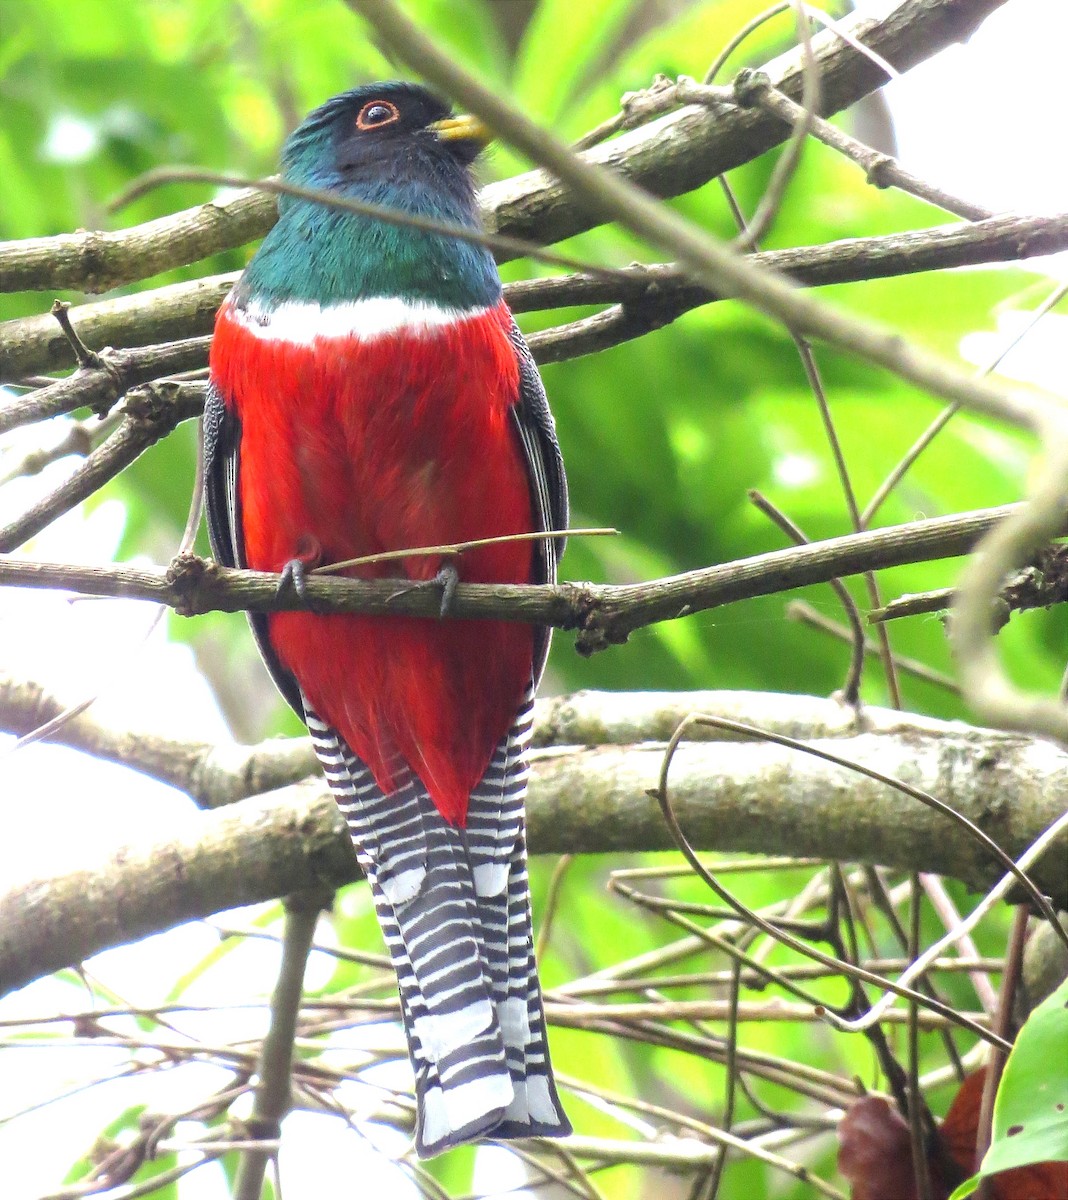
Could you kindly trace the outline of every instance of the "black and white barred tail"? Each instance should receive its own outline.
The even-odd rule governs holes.
[[[548,1055],[540,991],[534,958],[523,817],[532,722],[532,688],[470,799],[466,829],[454,828],[440,816],[418,778],[402,763],[396,765],[397,790],[385,796],[366,767],[333,729],[306,708],[307,725],[332,791],[347,822],[360,864],[371,886],[382,931],[397,974],[404,1026],[415,1077],[418,1154],[425,1158],[478,1137],[513,1138],[567,1135],[572,1129],[558,1098]]]

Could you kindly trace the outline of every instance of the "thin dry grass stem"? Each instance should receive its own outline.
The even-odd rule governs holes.
[[[840,602],[849,622],[851,653],[850,662],[841,691],[841,699],[852,708],[857,709],[860,703],[860,687],[863,671],[867,642],[863,623],[856,603],[848,589],[839,577],[828,581]],[[752,488],[748,494],[750,501],[797,544],[809,544],[810,540],[800,527],[758,490]]]
[[[554,921],[558,911],[563,887],[568,871],[574,860],[574,855],[564,854],[558,859],[550,879],[541,920],[539,924],[535,948],[535,959],[541,962],[547,949],[554,926]]]
[[[750,35],[776,16],[789,11],[793,7],[792,0],[783,0],[753,17],[730,39],[710,65],[702,81],[706,85],[713,84],[717,76],[731,56]]]
[[[721,1127],[730,1133],[734,1122],[738,1079],[737,1062],[739,1022],[739,1005],[741,978],[741,960],[733,959],[731,967],[730,998],[727,1035],[726,1092]],[[716,1200],[722,1181],[727,1158],[725,1147],[718,1157],[706,1180],[695,1185],[692,1192],[693,1200]]]
[[[576,537],[594,537],[619,536],[619,529],[600,527],[544,531],[493,536],[452,543],[408,548],[371,554],[318,566],[311,570],[309,574],[327,574],[359,566],[402,560],[410,557],[433,556],[451,557],[460,555],[470,550],[496,544],[570,539]]]
[[[931,1182],[927,1156],[925,1118],[927,1112],[919,1085],[919,1006],[910,998],[907,1009],[908,1023],[907,1056],[908,1086],[906,1111],[909,1127],[912,1160],[918,1200],[932,1200]],[[921,930],[922,892],[918,874],[914,872],[910,877],[910,891],[908,957],[914,962],[919,953]]]
[[[794,600],[787,603],[784,612],[787,618],[798,621],[848,644],[852,647],[855,643],[853,630],[821,612],[814,606],[803,600]],[[953,693],[960,694],[959,684],[950,676],[917,659],[895,652],[893,656],[895,667],[899,674],[905,674]],[[876,642],[865,637],[863,645],[864,655],[870,657],[881,657],[882,649]],[[868,622],[874,622],[874,610],[867,613]],[[897,602],[891,601],[881,611],[886,612]]]

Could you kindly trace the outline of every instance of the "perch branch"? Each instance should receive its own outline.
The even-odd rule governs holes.
[[[578,630],[577,649],[585,655],[624,642],[634,630],[744,599],[773,594],[859,572],[966,554],[986,532],[1010,519],[1023,506],[1009,505],[869,531],[763,554],[641,584],[617,585],[582,583],[531,585],[459,584],[448,618],[504,619]],[[226,568],[192,556],[180,556],[167,568],[60,564],[0,558],[0,586],[61,589],[81,594],[142,599],[169,605],[186,616],[211,611],[279,611],[302,607],[299,598],[279,594],[279,575]],[[436,596],[424,589],[408,589],[409,580],[358,580],[313,575],[306,583],[308,602],[319,612],[356,612],[369,615],[440,616]],[[1054,534],[1067,530],[1066,505]]]

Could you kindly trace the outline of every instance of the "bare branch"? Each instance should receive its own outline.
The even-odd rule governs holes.
[[[763,554],[641,584],[621,585],[570,583],[555,585],[459,584],[447,618],[504,619],[578,630],[577,649],[585,655],[623,642],[637,629],[741,600],[780,592],[860,572],[966,554],[986,532],[1011,518],[1023,506],[1007,505],[869,531]],[[188,554],[177,558],[167,570],[120,565],[88,566],[0,559],[0,585],[70,590],[79,594],[143,599],[170,606],[185,616],[212,611],[280,611],[303,607],[299,598],[279,592],[280,577],[269,573],[224,568]],[[440,616],[437,594],[407,587],[409,580],[360,580],[313,575],[306,583],[308,602],[318,612],[355,612],[370,615]],[[1065,506],[1054,534],[1066,531]]]
[[[1068,249],[1068,213],[1048,216],[1001,216],[973,224],[955,224],[876,237],[846,239],[821,245],[760,252],[747,260],[786,275],[805,287],[854,282],[985,263],[1015,261]],[[548,277],[507,284],[504,295],[513,311],[520,313],[575,305],[606,304],[617,306],[586,319],[532,334],[529,340],[537,362],[555,362],[602,350],[667,325],[691,309],[721,299],[717,293],[694,283],[672,263],[620,268],[610,278],[578,274]],[[94,345],[142,347],[159,340],[190,338],[211,333],[216,310],[237,278],[235,272],[72,308],[72,322],[83,338]],[[73,361],[68,347],[46,315],[14,319],[0,325],[0,379],[17,379],[35,371],[64,369]],[[50,402],[56,412],[98,403],[97,396],[111,394],[92,372],[82,372],[63,383]],[[38,418],[30,406],[45,399],[35,393],[0,410],[0,430]],[[187,342],[191,357],[171,371],[207,364],[207,349],[193,359],[193,341]],[[13,415],[23,406],[24,418]]]
[[[811,132],[817,139],[851,159],[864,170],[868,182],[879,188],[895,187],[970,221],[988,219],[992,214],[985,208],[953,196],[908,172],[891,156],[867,146],[843,132],[829,122],[818,117],[813,119]],[[735,90],[740,102],[756,104],[777,115],[792,126],[806,111],[772,86],[766,76],[757,71],[742,71],[736,81]],[[701,102],[701,85],[690,85],[682,90],[682,97],[693,102]]]
[[[236,274],[208,277],[159,289],[147,296],[136,294],[76,307],[69,311],[72,324],[84,341],[95,346],[144,346],[211,333],[219,306],[235,280]],[[65,370],[74,365],[73,353],[49,313],[7,321],[0,325],[0,381],[16,381],[34,372]]]
[[[1005,584],[1000,593],[1001,604],[997,606],[993,619],[998,630],[1005,625],[1013,612],[1068,603],[1068,545],[1051,545],[1037,555],[1037,561]],[[868,620],[873,623],[950,610],[956,599],[956,590],[947,588],[925,593],[904,595],[868,613]]]
[[[102,416],[129,389],[167,375],[206,365],[210,338],[202,337],[132,350],[105,350],[97,355],[98,365],[79,369],[72,376],[18,398],[0,409],[0,434],[22,425],[34,423],[87,407]]]
[[[826,741],[852,738],[859,732],[900,738],[936,736],[954,727],[930,718],[866,705],[861,713],[834,700],[800,695],[738,691],[662,692],[583,692],[536,700],[533,743],[536,748],[621,745],[668,741],[688,715],[699,710],[791,738]],[[200,808],[217,808],[318,775],[320,769],[308,738],[274,738],[253,746],[181,740],[150,728],[111,725],[83,712],[56,729],[46,739],[132,768],[187,793]],[[23,736],[64,711],[64,703],[33,681],[0,675],[0,730]],[[736,735],[709,725],[691,727],[687,740],[697,742],[736,741]],[[986,731],[973,731],[979,741],[992,736]]]
[[[62,484],[5,527],[0,529],[0,554],[10,553],[61,515],[88,497],[132,463],[145,450],[174,429],[178,423],[196,416],[203,408],[202,390],[185,385],[160,383],[149,385],[130,393],[123,404],[123,420],[119,427],[104,443],[93,450]]]
[[[101,722],[90,713],[80,713],[66,721],[45,740],[81,750],[103,760],[127,765],[189,794],[200,807],[213,808],[290,784],[320,772],[309,739],[273,739],[255,747],[177,740],[155,729],[118,727]],[[19,736],[27,735],[67,711],[65,703],[32,681],[0,675],[0,729]]]
[[[276,220],[274,200],[260,193],[242,192],[226,200],[201,206],[116,233],[95,231],[0,244],[0,291],[71,289],[100,292],[262,237]],[[659,196],[674,196],[700,186],[716,176],[754,158],[786,139],[782,122],[770,114],[740,108],[711,112],[692,105],[589,151],[588,161],[605,164]],[[882,18],[851,16],[838,24],[851,36],[904,71],[956,41],[962,41],[1005,0],[904,0]],[[589,228],[599,219],[559,182],[537,171],[485,187],[482,194],[483,217],[489,231],[550,244]],[[849,106],[885,82],[885,72],[835,34],[826,33],[812,39],[823,91],[823,111],[834,112]],[[762,67],[772,84],[795,99],[802,95],[802,53],[798,48]]]
[[[225,249],[234,248],[266,233],[275,220],[273,200],[261,193],[241,191],[225,199],[211,202],[116,232],[93,230],[55,236],[0,243],[0,291],[49,290],[72,289],[96,294],[183,265],[188,265]]]
[[[321,781],[310,781],[209,812],[190,812],[167,837],[57,868],[53,876],[18,882],[0,901],[0,990],[8,990],[93,953],[200,916],[321,885],[336,887],[356,877],[356,866],[338,810]],[[950,875],[982,887],[997,874],[986,853],[944,818],[884,785],[785,749],[741,741],[683,745],[672,766],[673,806],[696,848],[856,860]],[[1011,855],[1024,849],[1068,807],[1068,756],[1046,742],[955,725],[892,716],[898,731],[860,733],[832,740],[833,749],[886,773],[928,787],[988,833]],[[668,849],[671,840],[649,791],[656,786],[664,754],[661,742],[627,746],[547,749],[535,754],[528,807],[531,850],[537,853],[613,853]],[[1065,854],[1058,846],[1030,871],[1036,882],[1062,905],[1068,900]],[[691,706],[695,698],[676,697],[677,704]],[[827,702],[812,702],[818,714]]]

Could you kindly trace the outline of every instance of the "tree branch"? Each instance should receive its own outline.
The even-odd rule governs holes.
[[[0,291],[69,290],[98,293],[181,266],[191,264],[223,250],[234,248],[266,233],[275,220],[274,201],[262,193],[246,191],[116,232],[94,230],[0,243]]]
[[[320,772],[309,738],[277,738],[253,747],[174,739],[154,729],[118,727],[101,722],[90,710],[67,719],[45,740],[86,752],[102,760],[123,764],[185,792],[202,808],[219,807],[296,782]],[[33,681],[0,675],[0,730],[20,736],[27,735],[64,713],[69,706]]]
[[[641,584],[623,585],[568,583],[557,585],[459,584],[448,618],[504,619],[578,630],[577,650],[586,655],[626,641],[634,630],[741,600],[782,592],[864,571],[966,554],[985,533],[1010,519],[1023,506],[1007,505],[865,532],[754,556]],[[168,569],[122,566],[72,565],[0,558],[0,585],[60,589],[87,595],[127,597],[165,604],[185,616],[214,611],[278,611],[299,609],[303,602],[289,594],[279,595],[279,575],[226,568],[190,555],[177,557]],[[409,588],[410,580],[360,580],[312,575],[306,583],[308,602],[318,613],[353,612],[369,615],[400,615],[439,618],[439,601],[430,590]],[[1063,512],[1059,532],[1068,531]]]
[[[320,779],[205,812],[190,811],[165,838],[89,856],[82,864],[16,883],[0,901],[0,991],[5,991],[102,950],[201,916],[318,886],[337,887],[358,876],[342,818]],[[980,846],[934,812],[878,782],[784,748],[751,742],[719,740],[713,745],[689,742],[680,749],[671,767],[672,807],[696,848],[849,860],[950,875],[981,888],[1000,874]],[[828,746],[887,774],[936,792],[1016,856],[1068,807],[1068,755],[1043,741],[895,714],[875,714],[875,730],[835,736]],[[673,844],[650,792],[657,784],[664,753],[662,743],[552,748],[535,753],[528,804],[530,844],[534,853],[619,853],[669,849]],[[1032,872],[1040,886],[1063,906],[1068,900],[1065,854],[1057,848]],[[659,724],[667,711],[715,708],[717,697],[701,694],[640,701]],[[811,732],[825,729],[828,701],[770,697],[786,706],[799,733],[804,708],[812,708]],[[590,718],[600,697],[578,696],[555,705],[578,704]],[[623,697],[604,698],[610,725],[619,723],[611,714],[628,703]],[[737,698],[729,694],[722,708],[737,712]]]
[[[1068,545],[1056,544],[1048,547],[1037,556],[1036,562],[1005,583],[1000,592],[1001,607],[994,619],[999,630],[1007,623],[1013,612],[1068,603]],[[942,612],[950,609],[956,600],[956,589],[949,588],[923,593],[903,595],[868,613],[868,622],[877,623],[911,616]]]
[[[236,278],[236,273],[171,285],[146,294],[131,295],[72,308],[68,314],[74,327],[83,340],[93,346],[146,346],[211,332],[219,306]],[[75,364],[70,346],[49,313],[14,319],[0,324],[0,381],[15,381],[30,373],[65,370]]]
[[[211,339],[207,336],[131,350],[104,350],[99,353],[100,365],[79,369],[72,375],[49,386],[37,389],[8,403],[0,409],[0,434],[22,425],[34,423],[71,412],[80,407],[87,407],[102,416],[130,389],[168,375],[206,366]],[[91,340],[108,342],[116,339],[94,338]]]
[[[668,741],[686,717],[695,711],[710,713],[794,739],[849,739],[861,731],[889,737],[938,734],[945,726],[933,719],[867,705],[861,712],[833,700],[800,695],[742,691],[656,692],[583,692],[536,700],[533,745],[537,748],[620,745]],[[45,740],[86,752],[97,758],[129,767],[187,793],[201,809],[220,807],[318,775],[321,771],[308,738],[274,738],[252,746],[175,739],[155,729],[110,725],[84,711],[63,723]],[[65,711],[65,704],[33,681],[0,675],[0,731],[23,736]],[[686,737],[691,742],[736,741],[736,734],[708,725],[694,725]],[[978,740],[997,735],[975,730]]]
[[[984,220],[992,215],[988,209],[953,196],[925,182],[906,170],[891,156],[863,144],[820,117],[813,117],[811,133],[815,138],[847,157],[863,169],[868,182],[878,188],[895,187],[970,221]],[[805,111],[791,99],[775,89],[761,72],[742,70],[737,78],[734,90],[740,102],[758,105],[792,125]],[[712,91],[697,84],[689,84],[681,89],[684,97],[695,102],[701,102],[701,93]]]
[[[1015,261],[1068,249],[1068,215],[1003,216],[969,224],[959,223],[875,237],[844,239],[826,244],[760,252],[750,255],[747,261],[787,275],[804,288],[854,282],[985,263]],[[519,313],[577,305],[606,304],[621,306],[574,323],[532,334],[528,342],[540,363],[560,361],[601,350],[662,327],[692,309],[722,298],[715,292],[695,284],[672,263],[620,268],[609,278],[578,273],[516,282],[504,286],[509,307]],[[158,349],[178,355],[180,345],[188,349],[179,366],[138,359],[115,364],[131,371],[127,387],[148,378],[147,369],[181,370],[207,363],[207,348],[195,352],[192,337],[210,334],[217,309],[239,275],[234,272],[72,308],[68,314],[81,337],[92,345],[139,347],[164,339],[174,343]],[[55,322],[44,314],[0,323],[0,379],[14,380],[38,371],[56,371],[72,365],[70,345],[56,333]],[[38,391],[0,409],[0,432],[43,416],[101,402],[114,392],[102,377],[85,370],[49,389],[48,398]]]
[[[203,390],[184,384],[162,382],[145,386],[128,394],[122,406],[122,421],[117,429],[85,458],[58,487],[0,530],[0,554],[9,554],[64,513],[93,494],[183,421],[197,416],[203,409]]]
[[[183,265],[263,236],[275,222],[275,201],[260,193],[244,191],[225,201],[206,204],[116,233],[93,231],[0,244],[0,291],[71,289],[99,292]],[[755,157],[783,141],[787,132],[774,115],[740,108],[711,111],[692,105],[594,148],[584,157],[612,168],[660,197],[674,196],[693,189]],[[1005,0],[905,0],[880,20],[854,16],[841,20],[843,29],[904,71],[956,41],[962,41]],[[489,231],[550,244],[589,228],[599,220],[558,181],[538,171],[487,186],[481,196],[483,219]],[[884,71],[831,32],[813,38],[825,113],[850,106],[886,81]],[[797,48],[762,67],[772,85],[796,99],[802,94],[802,52]]]

